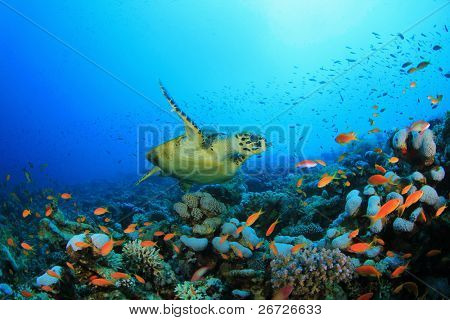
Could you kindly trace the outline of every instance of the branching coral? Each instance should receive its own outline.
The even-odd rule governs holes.
[[[337,283],[350,280],[353,275],[353,266],[350,258],[342,253],[337,249],[332,250],[328,249],[320,249],[314,248],[312,249],[306,249],[294,256],[287,257],[278,257],[271,261],[271,267],[272,277],[271,281],[274,289],[279,289],[289,284],[295,286],[290,298],[310,299],[322,297],[328,283]]]

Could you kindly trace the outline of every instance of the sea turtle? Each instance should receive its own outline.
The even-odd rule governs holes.
[[[147,154],[147,159],[155,166],[136,183],[138,184],[159,171],[166,175],[179,179],[183,190],[188,190],[192,184],[207,184],[222,183],[231,179],[246,160],[253,155],[260,154],[266,150],[267,144],[264,137],[249,133],[240,133],[232,135],[227,135],[202,131],[176,104],[162,84],[160,84],[161,91],[173,110],[181,119],[184,123],[186,133],[153,148]]]

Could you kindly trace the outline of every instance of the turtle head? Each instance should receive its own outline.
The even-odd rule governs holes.
[[[265,138],[259,135],[248,133],[240,133],[235,135],[235,141],[236,151],[245,156],[248,157],[252,155],[256,155],[261,153],[265,151],[268,145]]]

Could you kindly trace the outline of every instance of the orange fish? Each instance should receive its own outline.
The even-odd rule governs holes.
[[[396,210],[400,203],[400,199],[392,199],[388,201],[379,209],[379,210],[376,215],[372,216],[368,216],[371,221],[371,226],[377,221],[384,218],[395,210]]]
[[[344,183],[344,187],[345,186],[347,187],[351,185],[349,181],[347,181]]]
[[[336,173],[331,176],[326,173],[319,181],[318,184],[318,188],[322,188],[326,186],[335,178],[336,174]]]
[[[382,131],[378,128],[374,128],[370,130],[369,129],[368,134],[378,133]]]
[[[410,184],[406,186],[401,190],[401,194],[403,195],[409,192],[409,191],[413,185],[414,184]]]
[[[154,236],[163,236],[165,233],[161,231],[155,231],[154,234]]]
[[[368,292],[368,293],[363,294],[359,296],[356,300],[369,300],[373,297],[373,293],[372,292]]]
[[[28,244],[24,242],[22,242],[21,245],[22,248],[28,251],[34,250],[33,249],[33,247]]]
[[[59,279],[61,279],[61,276],[54,271],[52,270],[47,270],[46,272],[49,276]]]
[[[96,278],[91,281],[91,284],[101,287],[105,287],[113,285],[113,283],[109,280],[102,278]]]
[[[294,288],[293,286],[288,284],[288,285],[285,286],[277,290],[274,294],[272,298],[272,300],[284,300],[288,299]]]
[[[45,211],[45,216],[48,217],[53,213],[53,210],[51,206],[48,206]]]
[[[238,227],[235,232],[237,236],[238,235],[239,235],[246,226],[247,225],[243,225],[239,227]]]
[[[225,260],[228,260],[229,258],[226,254],[220,253],[221,257]]]
[[[259,210],[259,211],[252,214],[247,218],[246,222],[246,226],[250,226],[254,224],[259,217],[263,214],[262,209]]]
[[[266,237],[270,236],[273,232],[276,226],[279,222],[278,218],[277,220],[270,225],[266,232]]]
[[[172,244],[174,251],[178,254],[180,254],[180,251],[179,247],[174,244]]]
[[[106,208],[100,207],[94,210],[94,215],[102,215],[109,212]]]
[[[435,249],[428,251],[426,254],[427,257],[431,257],[441,254],[441,250]]]
[[[136,231],[135,229],[137,225],[138,224],[130,224],[124,231],[124,233],[128,234],[131,233],[135,232]]]
[[[376,170],[382,173],[383,174],[385,174],[387,172],[385,168],[377,164],[374,165],[374,166]]]
[[[338,135],[335,139],[335,141],[341,145],[344,145],[349,143],[352,141],[356,141],[358,140],[355,132],[351,132],[347,133],[342,133]]]
[[[386,256],[390,257],[394,257],[395,255],[395,253],[389,250],[386,252]]]
[[[119,272],[113,272],[111,275],[112,278],[115,279],[129,279],[130,277],[131,276],[125,273]]]
[[[373,151],[379,154],[383,153],[383,150],[380,148],[375,148]]]
[[[374,240],[375,242],[383,246],[385,245],[385,243],[383,239],[375,237]]]
[[[206,273],[210,268],[208,266],[204,266],[204,267],[199,268],[193,275],[191,279],[191,282],[201,280]]]
[[[295,166],[295,167],[300,168],[312,168],[317,166],[317,163],[315,161],[309,160],[305,160],[298,162]]]
[[[80,248],[84,249],[90,247],[90,244],[89,244],[85,242],[79,241],[81,242],[76,242],[75,245]]]
[[[407,253],[403,255],[402,258],[404,259],[408,259],[412,257],[412,254],[411,253]]]
[[[260,241],[260,242],[256,244],[255,249],[259,249],[262,245],[264,242],[264,240]]]
[[[349,232],[348,238],[351,239],[356,238],[354,237],[358,236],[359,232],[359,228],[357,229],[356,229],[350,233]]]
[[[61,196],[62,199],[67,200],[71,199],[72,197],[72,195],[68,193],[62,193]]]
[[[243,254],[241,250],[240,250],[236,247],[232,245],[230,245],[230,246],[235,254],[240,258],[243,258]]]
[[[277,256],[278,254],[278,250],[276,246],[274,241],[272,241],[269,246],[270,249],[273,254],[273,255]]]
[[[364,265],[356,268],[355,270],[359,275],[364,276],[377,277],[377,278],[381,277],[381,273],[373,266],[369,265]]]
[[[410,84],[410,88],[415,88],[416,86],[416,82],[414,81],[413,80]]]
[[[110,240],[105,243],[100,250],[100,254],[103,256],[107,256],[112,250],[114,245],[114,241],[111,237]]]
[[[23,290],[20,292],[23,297],[28,298],[32,297],[34,295],[28,291],[24,290]]]
[[[103,232],[107,234],[110,234],[110,232],[108,228],[104,226],[100,225],[99,224],[99,229]]]
[[[314,161],[323,166],[324,166],[328,165],[322,160],[314,160]]]
[[[229,235],[230,234],[224,234],[226,235],[222,235],[220,238],[220,239],[219,243],[222,244],[228,239]]]
[[[175,233],[168,233],[170,234],[166,234],[163,239],[164,241],[168,241],[175,237]]]
[[[375,185],[375,186],[380,185],[382,185],[388,183],[392,183],[392,177],[390,178],[389,179],[384,176],[377,174],[376,175],[372,175],[368,180],[368,184]]]
[[[12,238],[8,238],[7,240],[7,244],[12,247],[15,246],[14,240]]]
[[[42,290],[46,292],[52,293],[54,291],[53,288],[47,285],[42,286],[40,287],[41,289]]]
[[[303,178],[301,178],[297,181],[296,186],[297,188],[301,187],[301,186],[303,182]]]
[[[152,247],[156,245],[156,242],[149,240],[145,240],[147,241],[142,241],[141,244],[142,247]]]
[[[401,292],[403,288],[404,288],[411,293],[417,298],[418,294],[418,288],[416,283],[412,282],[405,282],[396,287],[393,291],[393,293],[397,294]]]
[[[31,216],[31,211],[29,209],[25,209],[24,211],[23,209],[22,216],[24,218],[25,218],[29,216],[30,214]]]
[[[401,276],[404,272],[406,269],[408,265],[408,262],[406,265],[397,267],[391,274],[391,278],[397,278]]]
[[[69,262],[66,262],[66,265],[73,271],[75,271],[73,264]]]
[[[56,198],[50,195],[45,198],[48,200],[53,200]]]
[[[350,252],[357,253],[363,253],[372,248],[372,245],[369,243],[357,243],[352,245],[348,248],[349,253]]]
[[[291,253],[295,255],[296,254],[301,250],[299,249],[305,248],[307,244],[305,243],[301,243],[294,245],[291,249]]]
[[[144,284],[147,282],[140,276],[135,274],[135,276],[134,274],[135,278],[141,283]]]
[[[404,203],[404,204],[399,207],[399,211],[400,215],[402,215],[405,209],[412,205],[420,200],[423,195],[423,191],[422,190],[418,190],[409,195],[406,199]]]
[[[445,210],[447,207],[448,206],[444,205],[439,208],[437,210],[435,214],[435,216],[436,218],[440,216]]]
[[[396,157],[392,157],[388,159],[388,162],[392,164],[394,164],[398,162],[399,160],[400,159]]]

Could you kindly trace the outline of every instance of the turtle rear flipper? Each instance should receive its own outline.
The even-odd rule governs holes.
[[[163,94],[172,108],[173,111],[177,113],[177,115],[181,118],[185,125],[186,137],[194,142],[197,146],[203,146],[205,141],[205,140],[201,131],[197,125],[180,109],[176,103],[171,97],[167,91],[164,87],[160,81],[160,87]]]
[[[161,168],[157,166],[154,167],[138,181],[137,181],[135,185],[138,185],[147,179],[154,174],[162,170],[161,169]]]

